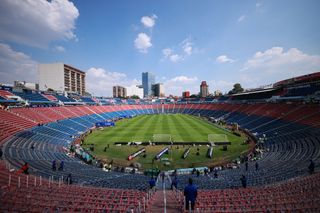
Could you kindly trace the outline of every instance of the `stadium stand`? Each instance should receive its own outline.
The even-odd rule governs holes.
[[[27,100],[31,102],[43,102],[48,103],[52,102],[50,101],[46,98],[40,94],[36,92],[13,92],[15,95],[20,97],[25,100]]]
[[[6,99],[10,98],[8,97],[11,96],[16,96],[10,92],[6,90],[0,90],[0,96]]]
[[[64,96],[65,95],[54,94],[56,95],[52,95],[60,101],[65,103],[72,102],[77,102],[75,100]]]
[[[0,110],[0,125],[1,133],[0,144],[3,144],[4,158],[14,168],[20,168],[24,162],[28,162],[30,166],[31,180],[41,176],[46,183],[50,182],[56,186],[51,188],[36,187],[30,182],[30,187],[6,188],[8,175],[13,179],[18,177],[7,171],[5,175],[1,174],[1,186],[7,190],[2,191],[1,202],[5,204],[0,207],[5,211],[14,211],[23,207],[27,211],[37,207],[33,205],[24,207],[21,202],[28,198],[31,203],[40,203],[42,194],[53,193],[54,202],[44,202],[39,208],[51,211],[81,211],[87,209],[95,210],[106,209],[112,211],[126,212],[129,208],[137,208],[137,200],[130,201],[128,205],[122,205],[121,199],[116,196],[112,208],[106,206],[106,202],[100,202],[97,193],[103,194],[104,199],[111,194],[136,193],[146,193],[148,177],[137,174],[130,174],[116,171],[106,172],[94,165],[85,164],[82,160],[71,155],[68,151],[72,143],[97,122],[108,119],[145,114],[174,113],[181,113],[205,116],[209,118],[221,119],[229,123],[238,123],[240,127],[254,134],[261,141],[260,145],[262,152],[259,161],[260,169],[256,171],[253,167],[254,162],[249,161],[249,170],[242,164],[236,169],[225,169],[218,172],[218,178],[214,178],[212,174],[196,176],[191,174],[178,175],[179,189],[183,188],[190,176],[200,189],[198,207],[202,212],[223,211],[221,212],[256,211],[267,209],[271,211],[290,210],[312,211],[319,208],[319,192],[312,189],[318,187],[315,180],[319,180],[319,174],[308,176],[308,164],[310,159],[314,159],[317,166],[320,162],[320,108],[318,104],[254,103],[202,103],[200,104],[166,104],[95,106],[70,106],[23,108],[12,108],[8,110]],[[61,179],[72,173],[74,186],[57,187]],[[53,160],[64,161],[66,168],[62,171],[51,171],[51,164]],[[248,182],[248,189],[242,189],[239,179],[242,174],[246,175]],[[70,204],[70,208],[57,195],[62,193],[69,196],[67,200]],[[84,200],[88,199],[88,203],[98,203],[102,205],[88,205],[85,209],[83,200],[81,205],[76,199]],[[299,199],[305,194],[314,196],[309,199]],[[271,194],[275,194],[270,202],[267,198]],[[93,198],[88,198],[83,194],[92,194]],[[217,198],[217,202],[212,202],[212,198]],[[284,190],[288,192],[285,196]],[[249,201],[244,199],[250,197]],[[31,192],[36,194],[31,196]]]

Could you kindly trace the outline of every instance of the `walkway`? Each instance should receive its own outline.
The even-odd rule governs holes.
[[[156,189],[157,187],[157,190],[153,196],[148,208],[146,212],[149,213],[180,213],[182,212],[181,207],[182,209],[181,203],[179,203],[176,193],[170,189],[171,183],[171,182],[168,177],[165,177],[164,181],[160,180],[161,178],[158,179]]]

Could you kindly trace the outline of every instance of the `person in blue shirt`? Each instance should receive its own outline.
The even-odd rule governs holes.
[[[53,160],[52,163],[52,170],[55,171],[56,171],[56,160]]]
[[[155,187],[156,183],[155,179],[152,177],[149,181],[150,190],[151,189],[153,189]]]
[[[61,160],[60,165],[58,169],[59,171],[63,171],[64,167],[64,161],[62,161]]]
[[[189,208],[189,201],[191,204],[191,209],[194,210],[194,208],[197,196],[197,188],[193,183],[193,182],[192,178],[189,178],[189,184],[185,187],[184,192],[185,199],[186,203],[186,210],[190,209]]]
[[[174,177],[171,184],[171,188],[173,191],[174,188],[177,189],[178,181],[177,176],[174,176]]]

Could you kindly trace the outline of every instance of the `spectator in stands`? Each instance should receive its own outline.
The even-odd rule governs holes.
[[[3,152],[1,146],[0,149],[0,160],[2,160]]]
[[[255,168],[257,172],[259,169],[259,165],[257,161],[255,163]]]
[[[25,162],[25,163],[21,168],[19,172],[20,174],[20,172],[28,175],[29,174],[28,169],[29,171],[29,166],[27,162]]]
[[[200,175],[200,171],[198,169],[196,173],[197,175],[198,178]]]
[[[197,196],[197,188],[193,183],[193,182],[192,178],[189,178],[189,183],[184,189],[184,193],[186,205],[186,210],[189,210],[189,201],[191,204],[191,209],[194,210],[194,208]]]
[[[192,174],[195,174],[196,173],[196,169],[194,168],[193,167]]]
[[[66,178],[66,183],[70,185],[71,185],[73,181],[72,180],[72,176],[70,172]]]
[[[52,163],[52,170],[55,171],[56,171],[56,160],[53,160]]]
[[[64,167],[64,161],[61,161],[58,169],[59,171],[63,171]]]
[[[217,168],[216,170],[215,168],[214,173],[214,178],[218,178]]]
[[[161,173],[162,181],[163,183],[165,178],[165,173],[163,172]]]
[[[174,176],[174,177],[171,184],[171,188],[173,191],[174,188],[177,189],[178,181],[177,176]]]
[[[310,175],[311,174],[313,174],[315,169],[315,164],[313,160],[311,159],[310,158],[310,163],[308,167]]]
[[[205,167],[204,172],[205,176],[208,176],[208,169],[206,168]]]
[[[152,177],[149,181],[150,190],[151,189],[153,189],[155,187],[156,183],[155,179]]]
[[[245,175],[242,175],[240,179],[242,184],[242,187],[245,188],[246,188],[247,184],[247,179]]]

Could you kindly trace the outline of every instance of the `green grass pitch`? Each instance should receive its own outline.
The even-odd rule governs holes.
[[[153,141],[153,134],[171,134],[173,141],[196,142],[204,142],[208,141],[208,134],[225,134],[231,143],[228,147],[228,151],[222,151],[222,147],[214,147],[213,159],[206,158],[208,147],[204,145],[192,147],[187,159],[181,159],[184,151],[188,146],[176,145],[172,146],[169,154],[166,154],[162,157],[170,159],[170,165],[165,167],[162,161],[155,161],[154,166],[162,170],[167,169],[181,168],[203,166],[208,166],[222,162],[228,161],[234,159],[249,148],[248,145],[243,144],[245,138],[236,136],[229,132],[221,129],[198,117],[182,114],[160,114],[158,115],[144,115],[135,117],[131,119],[124,119],[117,122],[115,127],[106,128],[103,130],[96,130],[86,138],[83,147],[88,148],[91,144],[95,144],[95,149],[93,154],[99,158],[108,161],[112,160],[116,165],[127,166],[134,162],[138,162],[143,165],[143,169],[147,169],[152,167],[152,160],[156,154],[165,146],[146,146],[146,157],[142,157],[142,155],[131,161],[127,161],[127,156],[143,147],[141,146],[115,146],[113,142],[149,141]],[[109,143],[109,149],[103,150]],[[199,155],[196,154],[199,147]]]

